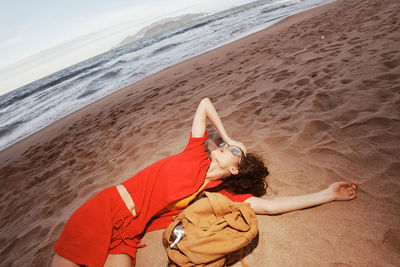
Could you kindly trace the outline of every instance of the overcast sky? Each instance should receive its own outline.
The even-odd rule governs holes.
[[[244,0],[144,0],[70,0],[0,0],[0,54],[0,95],[56,71],[108,50],[116,45],[127,36],[132,35],[145,26],[161,19],[191,13],[216,12],[254,1]]]

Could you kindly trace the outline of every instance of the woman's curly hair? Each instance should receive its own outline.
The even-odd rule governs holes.
[[[255,196],[259,197],[265,194],[268,186],[267,182],[265,180],[266,176],[268,176],[269,172],[262,159],[258,156],[252,153],[247,153],[242,159],[238,167],[240,172],[236,175],[232,175],[224,179],[222,183],[216,187],[208,189],[205,191],[213,192],[217,192],[221,190],[225,190],[235,194],[251,194]]]

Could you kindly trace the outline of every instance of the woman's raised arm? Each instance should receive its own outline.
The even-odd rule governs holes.
[[[257,214],[269,214],[274,215],[314,206],[330,202],[336,200],[349,200],[354,199],[357,195],[357,184],[354,182],[338,182],[331,185],[326,189],[318,192],[304,195],[288,197],[280,197],[272,199],[264,199],[256,197],[252,197],[246,200],[245,202],[249,203],[253,209]]]
[[[207,124],[207,117],[219,133],[222,139],[228,144],[237,146],[241,148],[244,153],[247,153],[246,149],[243,144],[232,139],[228,135],[225,130],[221,120],[217,112],[214,107],[209,98],[205,98],[201,100],[201,101],[196,111],[193,122],[192,127],[192,137],[203,137],[205,133]]]

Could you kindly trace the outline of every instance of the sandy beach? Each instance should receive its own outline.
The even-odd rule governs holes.
[[[250,266],[400,266],[400,11],[400,3],[396,0],[340,0],[293,16],[272,27],[169,68],[122,89],[74,113],[0,152],[0,181],[1,235],[0,266],[48,266],[53,254],[52,248],[71,213],[83,203],[104,188],[120,183],[151,163],[181,151],[187,143],[193,116],[198,103],[204,97],[210,97],[232,138],[243,141],[248,149],[262,156],[270,167],[268,198],[303,194],[322,190],[335,181],[357,181],[359,185],[359,198],[346,202],[333,202],[320,206],[276,216],[259,216],[259,237],[252,243],[244,260]],[[165,266],[167,261],[160,230],[146,234],[142,242],[148,245],[138,251],[137,266]],[[211,126],[209,147],[219,140],[217,133]]]

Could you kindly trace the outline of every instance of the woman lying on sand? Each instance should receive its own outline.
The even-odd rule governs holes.
[[[226,132],[216,111],[209,99],[205,98],[200,102],[194,117],[191,134],[188,144],[183,152],[157,162],[144,169],[123,183],[103,190],[76,210],[67,222],[61,235],[54,247],[56,254],[53,259],[52,266],[76,266],[80,265],[97,266],[130,266],[135,263],[136,249],[141,246],[140,239],[146,231],[164,228],[171,222],[171,216],[180,212],[196,197],[198,193],[205,190],[219,192],[234,201],[243,201],[249,203],[257,214],[278,214],[322,204],[335,200],[348,200],[356,198],[357,183],[340,182],[332,184],[326,189],[316,193],[292,197],[277,198],[270,200],[259,198],[266,193],[267,185],[265,181],[268,171],[262,160],[253,154],[247,153],[243,144],[231,139]],[[209,135],[206,130],[207,118],[211,121],[224,141],[222,145],[209,154],[205,152],[205,141]]]

